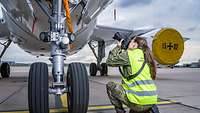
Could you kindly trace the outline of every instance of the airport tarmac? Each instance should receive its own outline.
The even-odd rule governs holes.
[[[158,69],[158,76],[156,82],[158,89],[159,99],[158,106],[161,113],[200,113],[200,68],[175,68],[173,69]],[[0,79],[0,113],[28,113],[28,109],[27,90],[28,87],[27,82],[29,67],[11,67],[11,77],[6,79]],[[109,76],[105,77],[98,76],[94,77],[89,77],[90,87],[90,100],[89,104],[88,113],[115,113],[113,107],[110,103],[106,93],[105,84],[109,81],[113,81],[120,82],[120,75],[117,68],[109,68]],[[51,113],[62,113],[67,112],[66,96],[58,97],[53,95],[49,95],[50,103],[50,109]]]

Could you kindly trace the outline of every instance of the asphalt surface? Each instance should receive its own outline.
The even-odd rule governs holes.
[[[156,82],[158,88],[159,100],[158,106],[161,113],[200,113],[200,69],[198,68],[180,68],[178,69],[158,69],[158,74]],[[4,79],[0,78],[0,113],[28,113],[27,87],[28,87],[27,82],[28,73],[29,67],[11,67],[11,78]],[[94,77],[89,77],[90,87],[90,101],[88,113],[115,113],[114,110],[109,101],[106,93],[105,84],[109,81],[114,81],[119,82],[121,81],[119,71],[115,68],[109,68],[109,76],[105,77],[98,76]],[[67,97],[62,97],[62,98],[54,96],[55,95],[50,95],[49,100],[50,98],[50,104],[51,112],[57,113],[66,112],[67,106],[65,103]]]

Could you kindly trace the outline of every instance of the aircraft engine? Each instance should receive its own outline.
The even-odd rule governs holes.
[[[184,50],[184,40],[180,33],[176,30],[171,28],[164,28],[157,32],[153,39],[152,44],[152,51],[155,58],[158,63],[164,65],[172,65],[178,63],[183,54]]]

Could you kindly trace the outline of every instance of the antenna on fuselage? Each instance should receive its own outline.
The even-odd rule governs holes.
[[[113,14],[114,12],[113,16],[114,14],[114,21],[117,21],[117,2],[114,2],[114,9]]]

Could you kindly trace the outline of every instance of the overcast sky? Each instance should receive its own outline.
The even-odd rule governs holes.
[[[183,56],[180,62],[186,62],[197,61],[200,57],[200,12],[199,14],[200,8],[200,0],[115,0],[98,18],[98,24],[102,25],[129,29],[144,28],[153,27],[157,28],[164,27],[172,27],[176,29],[181,32],[181,34],[185,37],[191,38],[191,40],[185,43],[185,51]],[[21,50],[16,46],[12,44],[11,49],[10,47],[3,59],[4,60],[14,60],[17,62],[31,62],[36,61],[42,61],[48,58],[36,58],[26,53]],[[81,62],[88,62],[95,61],[95,57],[92,54],[91,50],[87,46],[77,54],[66,59],[70,60],[77,61],[81,59]],[[114,22],[113,11],[116,7],[117,11],[117,20]],[[90,55],[86,57],[83,53],[88,52]],[[108,48],[112,48],[113,46]]]

